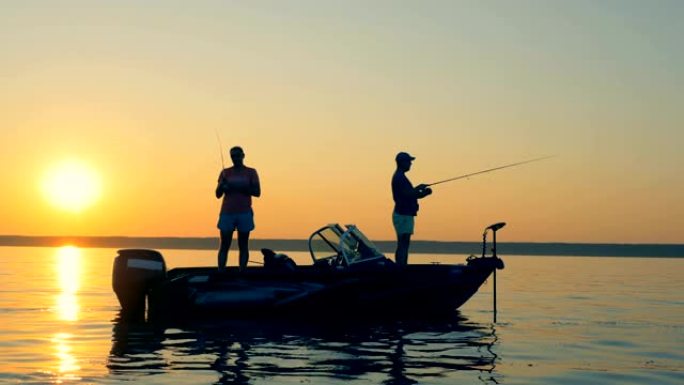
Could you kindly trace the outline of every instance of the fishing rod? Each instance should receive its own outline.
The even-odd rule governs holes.
[[[546,159],[553,157],[553,156],[547,156],[510,164],[505,165],[493,168],[472,173],[458,176],[451,178],[427,184],[427,186],[433,186],[435,185],[469,177],[502,169],[516,166],[524,164],[538,161]]]
[[[223,147],[222,142],[218,131],[215,127],[215,132],[217,139],[219,147],[221,160],[222,170],[225,169],[225,164],[223,154]]]

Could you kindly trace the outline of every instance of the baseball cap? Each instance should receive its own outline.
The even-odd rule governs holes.
[[[400,152],[396,155],[395,160],[396,161],[412,161],[416,158],[405,152]]]

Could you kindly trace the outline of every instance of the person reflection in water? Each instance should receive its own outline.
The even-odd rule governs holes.
[[[408,254],[411,236],[414,231],[415,215],[416,217],[419,207],[418,200],[430,195],[433,191],[425,184],[421,184],[415,187],[411,183],[405,174],[411,169],[412,161],[416,158],[405,152],[399,152],[395,158],[397,168],[392,178],[392,189],[393,199],[395,204],[393,214],[393,223],[397,236],[397,246],[395,254],[395,262],[402,267],[408,264]]]
[[[237,229],[238,235],[239,257],[239,268],[241,272],[245,269],[249,259],[248,244],[250,233],[255,227],[252,206],[252,196],[259,197],[261,193],[259,177],[256,170],[244,165],[244,159],[245,155],[241,147],[235,146],[230,149],[230,156],[234,167],[223,169],[219,176],[215,194],[217,199],[223,197],[221,209],[217,226],[220,231],[220,246],[218,254],[218,270],[224,270],[226,266],[228,253],[233,237],[233,232]]]

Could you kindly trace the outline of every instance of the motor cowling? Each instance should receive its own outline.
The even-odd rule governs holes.
[[[146,249],[124,249],[118,250],[118,254],[114,261],[112,277],[112,286],[122,308],[122,314],[134,317],[144,317],[145,313],[145,304],[146,298],[152,288],[160,283],[166,276],[166,267],[165,262],[162,256],[158,251]]]

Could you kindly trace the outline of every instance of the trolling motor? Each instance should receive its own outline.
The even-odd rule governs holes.
[[[489,230],[492,230],[493,234],[493,245],[492,250],[491,250],[493,254],[492,257],[497,257],[496,250],[496,231],[500,230],[501,228],[505,227],[506,223],[504,222],[500,222],[491,225],[486,228],[485,229],[483,235],[483,247],[482,256],[485,257],[486,251],[486,244],[487,234]]]
[[[497,296],[496,273],[496,269],[503,269],[503,261],[498,258],[496,250],[496,232],[505,226],[507,224],[504,222],[500,222],[491,225],[486,228],[483,233],[483,238],[482,255],[483,259],[486,255],[486,251],[487,233],[491,230],[493,234],[492,249],[491,248],[492,254],[491,258],[494,258],[496,262],[495,268],[493,270],[493,315],[494,321],[496,324],[497,308]]]

